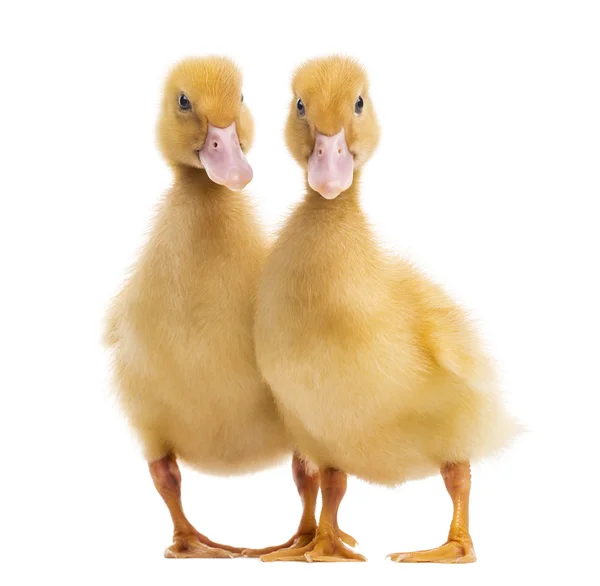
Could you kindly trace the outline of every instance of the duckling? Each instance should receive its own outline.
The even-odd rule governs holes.
[[[316,538],[304,547],[265,555],[262,560],[359,561],[365,558],[344,546],[335,532],[338,508],[345,491],[347,473],[375,483],[391,486],[441,473],[455,509],[448,538],[442,546],[428,551],[390,554],[395,562],[472,562],[476,559],[468,523],[471,461],[503,448],[519,428],[503,405],[490,363],[465,312],[440,288],[410,264],[380,249],[359,203],[360,172],[378,143],[379,128],[370,94],[366,72],[358,63],[345,57],[333,56],[309,61],[296,71],[292,84],[293,95],[286,127],[287,149],[306,172],[306,194],[284,226],[266,261],[259,284],[255,330],[258,365],[270,386],[295,445],[320,467],[323,507]]]
[[[244,154],[252,143],[253,121],[242,96],[242,74],[226,57],[188,58],[174,67],[166,81],[157,131],[159,148],[174,173],[174,184],[162,200],[147,243],[122,290],[114,300],[107,316],[106,343],[111,348],[116,393],[130,423],[140,439],[154,485],[168,507],[174,526],[173,544],[165,550],[165,557],[234,557],[242,554],[242,549],[213,542],[194,528],[182,510],[179,459],[200,470],[216,474],[243,473],[275,464],[291,452],[291,445],[269,390],[256,366],[252,328],[257,281],[267,247],[247,196],[241,191],[252,178],[252,170]],[[314,514],[319,484],[318,473],[299,454],[293,457],[293,475],[305,508],[297,534],[285,546],[307,544],[317,530]]]

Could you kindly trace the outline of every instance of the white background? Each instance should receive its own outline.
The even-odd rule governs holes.
[[[600,20],[597,2],[308,2],[295,2],[93,3],[3,3],[0,13],[0,165],[1,343],[0,570],[4,584],[174,584],[231,583],[296,584],[329,579],[342,583],[518,584],[551,578],[592,584],[598,573],[590,567],[598,552],[598,330],[598,199],[600,195]],[[357,537],[368,564],[262,564],[255,560],[164,561],[161,551],[170,543],[171,527],[166,509],[155,492],[134,439],[115,406],[107,385],[107,356],[100,343],[101,320],[107,304],[144,239],[154,205],[170,183],[170,175],[155,148],[154,131],[162,81],[171,64],[185,56],[220,52],[235,58],[245,73],[244,96],[256,119],[256,141],[250,156],[256,174],[250,190],[266,225],[272,230],[301,196],[302,174],[286,151],[282,135],[293,68],[306,58],[338,51],[360,58],[370,73],[373,99],[382,125],[382,142],[364,177],[363,205],[384,242],[412,258],[474,312],[498,364],[511,409],[531,431],[500,459],[475,466],[472,497],[472,530],[479,562],[462,567],[394,565],[382,558],[390,552],[437,546],[446,536],[452,508],[439,477],[389,490],[352,479],[339,517],[342,527]],[[288,539],[297,524],[300,507],[287,465],[249,477],[215,478],[184,469],[184,504],[192,522],[212,539],[245,546],[268,545]]]

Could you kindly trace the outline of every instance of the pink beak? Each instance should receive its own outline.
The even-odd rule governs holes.
[[[225,128],[216,127],[209,123],[205,143],[199,153],[200,160],[210,179],[216,183],[235,191],[243,189],[253,178],[253,172],[241,149],[234,121],[232,124]]]
[[[353,155],[349,152],[345,137],[345,131],[343,127],[340,132],[332,136],[326,136],[317,131],[314,149],[308,161],[308,180],[310,187],[327,199],[333,199],[351,186],[353,179]]]

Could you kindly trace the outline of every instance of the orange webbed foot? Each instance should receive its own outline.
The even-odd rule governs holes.
[[[247,548],[242,550],[242,554],[246,557],[258,557],[280,551],[302,548],[309,544],[314,538],[316,532],[312,532],[308,533],[296,533],[291,539],[284,543],[279,545],[258,549]]]
[[[477,561],[472,540],[469,534],[468,525],[468,513],[471,482],[470,463],[466,461],[461,463],[446,463],[440,468],[446,488],[452,499],[454,511],[451,527],[447,541],[442,546],[433,549],[406,553],[395,553],[388,556],[392,561],[402,563],[444,563],[448,564],[457,563],[471,563]]]
[[[316,531],[304,533],[297,533],[287,542],[281,545],[268,547],[260,549],[243,549],[241,553],[246,557],[260,557],[277,552],[282,553],[285,551],[302,549],[311,543],[315,539]],[[337,532],[338,536],[343,542],[351,547],[355,547],[358,543],[352,536],[338,529]]]
[[[281,561],[324,562],[343,562],[366,561],[365,557],[353,551],[345,546],[342,539],[334,529],[324,531],[320,529],[314,538],[306,546],[283,549],[261,556],[261,560],[266,562]],[[344,533],[344,537],[350,541],[356,543],[354,539]]]
[[[450,540],[438,548],[427,550],[403,553],[394,553],[387,556],[393,561],[399,563],[446,563],[450,564],[455,563],[472,563],[476,561],[476,557],[472,542],[469,538],[462,540]]]
[[[218,547],[211,546],[204,543],[195,535],[175,537],[172,545],[165,550],[164,557],[174,559],[197,558],[231,558],[240,557],[239,553]]]

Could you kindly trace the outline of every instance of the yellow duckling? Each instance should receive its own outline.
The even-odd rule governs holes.
[[[286,130],[287,148],[307,173],[306,196],[286,223],[265,264],[259,287],[255,331],[257,359],[297,448],[320,466],[323,509],[316,538],[308,545],[264,556],[264,560],[294,559],[313,561],[363,560],[362,556],[345,547],[335,532],[338,505],[345,491],[346,473],[377,483],[393,485],[441,472],[455,509],[448,540],[441,546],[428,551],[391,554],[395,562],[472,562],[476,559],[468,525],[470,462],[504,447],[518,428],[503,407],[488,360],[463,310],[410,264],[381,250],[359,205],[359,173],[378,143],[379,130],[365,72],[354,60],[336,56],[307,62],[297,70],[292,83],[293,94]]]
[[[244,155],[253,138],[253,121],[242,96],[242,76],[230,60],[216,57],[184,60],[173,69],[166,82],[158,128],[159,147],[174,173],[174,183],[163,199],[148,240],[122,291],[114,300],[107,319],[106,342],[112,348],[115,385],[123,409],[141,441],[154,484],[167,505],[174,524],[173,544],[164,552],[167,557],[235,557],[244,550],[216,543],[197,531],[184,515],[181,500],[181,478],[177,457],[202,471],[218,474],[242,473],[275,464],[292,450],[272,397],[256,365],[252,332],[257,282],[266,253],[266,244],[246,194],[238,192],[252,179],[252,171]],[[305,508],[297,535],[280,547],[309,543],[315,534],[316,524],[314,513],[319,484],[318,473],[297,455],[293,462],[294,477]],[[252,556],[270,549],[244,552]]]

